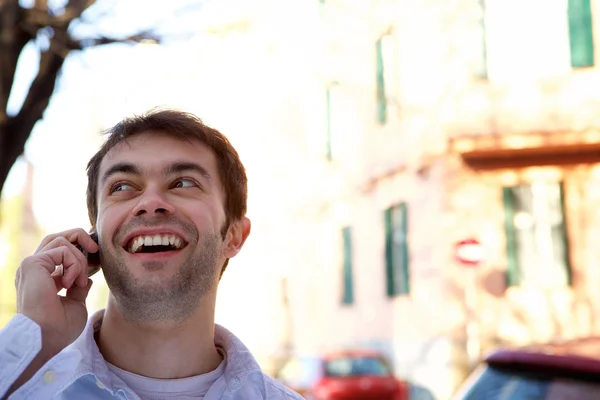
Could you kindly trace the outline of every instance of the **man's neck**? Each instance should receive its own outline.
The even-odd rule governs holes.
[[[222,360],[214,344],[214,312],[199,307],[194,315],[182,324],[167,321],[145,325],[131,324],[125,320],[114,302],[110,299],[99,331],[96,340],[101,353],[106,361],[126,371],[143,376],[158,379],[172,379],[189,377],[204,374],[216,369]]]

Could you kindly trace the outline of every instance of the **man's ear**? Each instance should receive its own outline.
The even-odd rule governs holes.
[[[249,219],[245,216],[240,219],[230,224],[225,240],[225,246],[223,255],[227,258],[232,258],[239,253],[245,242],[251,230],[251,223]]]

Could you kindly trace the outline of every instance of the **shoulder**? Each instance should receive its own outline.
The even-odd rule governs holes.
[[[265,382],[265,386],[269,389],[266,399],[270,400],[283,399],[296,399],[301,400],[304,398],[298,394],[287,387],[280,382],[269,376],[263,373],[262,374]]]
[[[258,370],[247,375],[242,384],[235,392],[234,399],[244,399],[248,398],[268,400],[304,400],[300,395],[288,388],[278,381]]]

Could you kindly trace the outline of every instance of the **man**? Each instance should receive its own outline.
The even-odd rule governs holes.
[[[22,261],[17,273],[18,313],[0,333],[0,397],[13,399],[301,399],[298,395],[262,373],[249,351],[234,335],[213,322],[218,282],[230,259],[240,251],[250,232],[250,220],[246,217],[247,181],[245,170],[236,151],[225,137],[190,114],[165,109],[124,120],[108,131],[107,141],[88,163],[87,203],[93,233],[97,234],[98,244],[83,229],[74,229],[46,237],[33,255]],[[101,265],[110,293],[106,308],[87,318],[85,301],[92,283],[88,276],[88,260],[78,246],[88,253],[99,252]],[[61,289],[66,289],[65,297],[57,295]]]

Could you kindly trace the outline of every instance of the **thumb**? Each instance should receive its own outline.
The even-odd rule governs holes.
[[[76,285],[72,285],[70,289],[67,290],[66,294],[66,298],[80,302],[84,304],[89,293],[91,287],[92,287],[93,282],[89,277],[86,287],[80,287]]]

